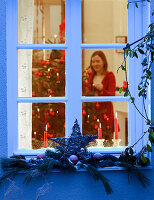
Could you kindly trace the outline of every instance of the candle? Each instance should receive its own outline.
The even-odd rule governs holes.
[[[34,133],[35,141],[37,138],[37,136],[35,131]]]
[[[60,83],[59,74],[58,72],[57,75],[57,83]]]
[[[94,93],[95,89],[95,84],[92,84],[92,90]]]
[[[54,35],[54,43],[56,43],[56,41],[57,35]]]
[[[47,128],[48,128],[46,123],[46,128],[44,132],[44,148],[47,148],[48,147],[47,140]]]
[[[118,139],[118,122],[117,113],[116,111],[115,124],[115,139]]]
[[[89,123],[89,121],[90,115],[88,115],[87,123]]]
[[[102,132],[101,123],[99,124],[98,133],[98,139],[102,139]]]

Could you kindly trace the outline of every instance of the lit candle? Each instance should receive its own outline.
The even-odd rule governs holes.
[[[56,43],[56,41],[57,35],[54,35],[54,43]]]
[[[48,76],[50,76],[50,68],[48,68]]]
[[[86,116],[88,117],[87,122],[88,124],[89,122],[90,115]]]
[[[115,124],[115,139],[118,139],[118,122],[117,113],[116,111]]]
[[[37,138],[37,136],[35,131],[34,133],[35,141]]]
[[[95,84],[92,84],[92,90],[94,93],[95,88]]]
[[[58,72],[57,75],[57,83],[60,83],[59,74]]]
[[[102,139],[102,132],[101,123],[99,124],[98,133],[98,139]]]
[[[47,128],[48,128],[46,123],[46,128],[44,132],[44,148],[47,148],[48,147],[47,140]]]

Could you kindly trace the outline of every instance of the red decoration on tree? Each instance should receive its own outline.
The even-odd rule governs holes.
[[[34,92],[32,92],[32,97],[35,97],[36,95],[36,93]]]
[[[98,103],[96,103],[96,109],[100,109],[100,104]]]
[[[46,61],[46,64],[49,65],[52,63],[50,61]]]
[[[50,114],[51,116],[55,116],[55,112],[53,111],[51,111]]]
[[[95,128],[97,131],[98,129],[98,125],[95,125],[94,129]]]
[[[55,92],[54,91],[50,89],[49,92],[52,96]]]
[[[38,77],[39,75],[39,71],[35,71],[34,74],[34,75]]]
[[[41,72],[39,72],[39,76],[42,76],[44,74]]]
[[[108,118],[106,114],[104,114],[104,119],[107,119]]]
[[[95,115],[93,119],[96,120],[97,118]]]
[[[82,112],[83,117],[84,116],[86,116],[86,111],[84,109]]]
[[[41,63],[42,66],[46,65],[46,61],[44,60],[42,60]]]
[[[63,64],[64,63],[64,59],[62,57],[59,61],[60,64]]]

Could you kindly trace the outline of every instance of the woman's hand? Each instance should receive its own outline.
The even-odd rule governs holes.
[[[95,88],[100,91],[103,89],[103,84],[95,84]]]

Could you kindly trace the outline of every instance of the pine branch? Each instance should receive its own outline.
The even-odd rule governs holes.
[[[84,165],[89,172],[96,181],[101,180],[104,186],[105,190],[107,194],[111,194],[113,191],[109,183],[109,180],[105,177],[104,177],[100,171],[97,171],[99,170],[92,165],[90,164],[86,165]]]

